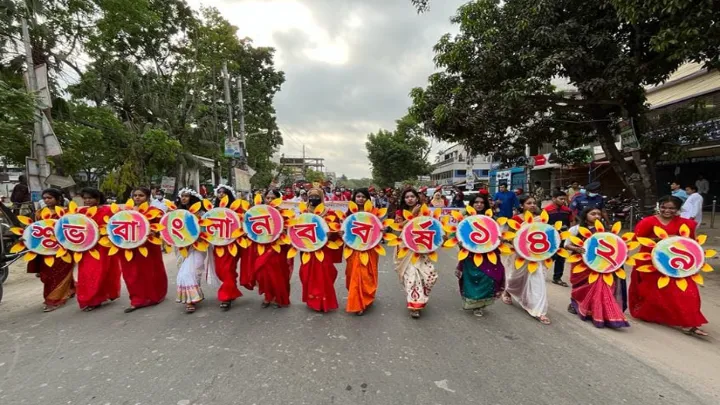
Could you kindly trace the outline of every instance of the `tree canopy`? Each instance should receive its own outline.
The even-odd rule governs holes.
[[[424,130],[412,117],[406,116],[396,122],[396,129],[392,132],[380,129],[377,133],[370,133],[367,138],[366,147],[372,167],[373,180],[381,187],[393,186],[395,182],[414,178],[419,175],[429,174],[430,168],[427,158],[430,151],[430,146],[426,138]]]

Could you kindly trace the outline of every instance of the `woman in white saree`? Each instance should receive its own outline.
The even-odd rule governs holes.
[[[184,257],[178,253],[178,261],[179,269],[176,280],[177,290],[177,295],[176,302],[185,304],[185,309],[187,313],[191,313],[195,312],[195,305],[203,300],[204,296],[200,282],[205,269],[206,253],[200,251],[189,245],[187,256]],[[187,188],[180,190],[179,195],[178,208],[183,209],[188,209],[196,203],[201,201],[201,196],[195,191]],[[196,215],[201,216],[203,211],[198,211]]]

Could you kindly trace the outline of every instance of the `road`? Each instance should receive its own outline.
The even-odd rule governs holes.
[[[375,306],[360,318],[342,311],[317,315],[301,303],[297,268],[293,276],[292,307],[284,309],[261,308],[258,293],[246,291],[230,312],[220,312],[212,290],[205,290],[209,297],[193,315],[184,314],[182,305],[174,303],[175,258],[167,254],[165,260],[172,280],[167,300],[158,306],[124,314],[127,296],[91,313],[80,312],[74,300],[65,307],[52,313],[42,313],[41,284],[33,275],[12,273],[6,287],[6,299],[0,306],[0,404],[137,404],[160,405],[264,404],[554,404],[720,404],[720,355],[716,338],[694,339],[669,328],[632,321],[632,327],[623,331],[599,330],[566,312],[569,289],[549,284],[552,326],[542,326],[518,307],[495,303],[481,319],[461,309],[451,252],[442,252],[439,264],[440,280],[421,319],[411,319],[404,307],[404,298],[389,257],[381,259],[379,292]],[[711,323],[707,331],[720,337],[717,293],[704,296],[704,307]],[[336,285],[339,297],[345,299],[343,264]],[[705,284],[717,291],[719,284],[714,277]]]

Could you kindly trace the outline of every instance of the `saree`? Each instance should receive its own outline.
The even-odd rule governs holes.
[[[220,257],[214,248],[208,256],[208,278],[210,286],[214,284],[212,280],[216,277],[220,284],[217,295],[219,302],[230,302],[242,296],[242,294],[238,287],[238,272],[239,254],[233,257],[226,249],[224,254]]]
[[[122,275],[126,285],[130,299],[130,304],[132,307],[139,308],[158,304],[164,300],[166,296],[168,287],[168,280],[166,270],[164,265],[162,247],[153,243],[147,242],[143,245],[147,250],[147,256],[136,253],[131,260],[122,262]],[[159,212],[157,218],[153,219],[150,223],[158,223],[163,213]],[[150,210],[161,211],[154,207],[150,207],[148,213]]]
[[[300,265],[299,275],[302,286],[302,300],[307,306],[316,311],[321,312],[328,312],[336,309],[339,307],[334,285],[338,273],[330,254],[330,249],[324,246],[325,257],[323,261],[319,261],[312,252],[309,259],[306,263]]]
[[[189,247],[187,258],[181,258],[179,269],[176,280],[177,288],[176,302],[186,304],[195,304],[200,302],[205,298],[201,286],[201,280],[205,266],[206,254],[191,247]]]
[[[119,298],[121,287],[121,270],[120,255],[109,256],[109,249],[98,244],[95,248],[99,254],[99,258],[95,259],[88,253],[84,253],[77,267],[76,294],[78,304],[81,309],[99,306],[106,301]],[[112,215],[109,205],[98,206],[96,214],[91,218],[100,226],[105,225],[105,218]],[[83,207],[79,212],[84,212],[88,207]]]
[[[407,308],[411,310],[419,310],[424,308],[428,302],[431,291],[438,279],[438,275],[432,262],[426,255],[421,255],[415,264],[412,263],[412,254],[408,254],[402,259],[398,258],[398,253],[399,249],[396,249],[394,258],[395,262],[395,268],[406,295]]]
[[[39,256],[27,263],[27,273],[37,273],[43,285],[43,292],[44,304],[49,307],[55,307],[64,305],[68,298],[72,297],[75,293],[75,288],[73,278],[73,263],[68,263],[59,258],[55,258],[53,266],[46,266],[43,256]],[[42,219],[39,212],[36,216],[37,221]],[[53,214],[51,218],[58,219],[57,215]]]
[[[240,269],[239,284],[243,287],[249,290],[253,290],[257,284],[256,274],[257,270],[257,266],[256,262],[258,258],[257,246],[251,245],[245,248],[240,248]]]
[[[280,306],[286,306],[290,305],[290,280],[293,268],[293,260],[286,258],[291,245],[283,245],[279,253],[269,247],[265,250],[264,254],[256,258],[254,272],[258,287],[258,291],[260,295],[264,295],[264,301],[270,303],[274,303]],[[257,249],[254,246],[250,249]]]
[[[656,271],[646,274],[635,269],[640,266],[652,263],[649,261],[638,261],[632,272],[628,297],[630,312],[633,317],[649,322],[672,326],[687,328],[698,327],[708,322],[701,311],[701,298],[696,282],[688,277],[686,290],[682,291],[672,283],[662,289],[658,288],[657,283],[662,274]],[[678,235],[680,227],[685,224],[691,229],[690,237],[694,237],[696,222],[679,217],[673,218],[666,226],[655,216],[645,218],[638,223],[635,229],[636,237],[656,238],[652,228],[656,226],[662,228],[671,236]],[[653,249],[643,246],[639,252],[649,252]]]
[[[364,311],[374,302],[378,281],[378,266],[379,254],[373,249],[367,251],[368,257],[367,265],[363,265],[360,257],[362,252],[355,251],[347,258],[346,265],[346,287],[348,291],[348,295],[346,307],[346,312],[359,312]]]
[[[478,268],[475,264],[471,256],[458,263],[457,269],[459,273],[459,279],[458,281],[460,293],[463,301],[463,309],[468,310],[480,309],[491,305],[498,298],[505,288],[505,268],[499,259],[497,264],[493,264],[488,260],[484,260]]]

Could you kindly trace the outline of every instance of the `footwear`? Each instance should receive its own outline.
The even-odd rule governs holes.
[[[231,302],[227,301],[229,302],[223,302],[220,304],[220,308],[224,311],[229,311],[229,310],[231,306]]]
[[[692,335],[701,337],[705,337],[709,336],[709,334],[701,329],[697,327],[693,327],[685,331],[685,333],[692,336]]]
[[[360,311],[356,313],[356,316],[362,316],[364,315],[364,311]]]
[[[506,292],[503,292],[501,299],[502,299],[502,302],[508,305],[512,305],[512,299],[510,295]]]
[[[565,282],[560,279],[553,279],[552,282],[554,284],[559,285],[563,287],[568,287],[569,285]]]
[[[138,309],[139,309],[139,308],[131,306],[129,307],[124,310],[124,313],[129,313],[133,312]]]
[[[186,304],[185,311],[186,313],[190,314],[195,312],[196,308],[194,304]]]
[[[43,311],[44,312],[51,312],[61,307],[59,306],[55,306],[45,305]]]
[[[575,309],[572,304],[569,304],[567,310],[569,313],[577,315],[577,311]]]
[[[90,306],[83,308],[82,312],[83,311],[86,312],[90,312],[96,309],[101,307],[101,305],[98,305],[94,306]]]
[[[550,325],[551,323],[550,319],[546,316],[544,315],[540,315],[542,316],[535,317],[538,321],[544,325]]]
[[[420,311],[414,310],[413,309],[410,313],[411,317],[416,319],[420,317]]]
[[[482,317],[484,314],[481,308],[477,308],[473,310],[473,315],[477,317]]]
[[[269,302],[262,302],[261,306],[262,308],[266,308],[270,306],[271,303]]]

